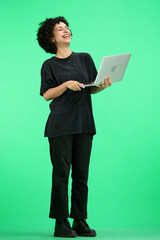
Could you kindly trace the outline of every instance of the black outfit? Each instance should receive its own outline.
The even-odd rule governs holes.
[[[90,90],[88,86],[80,91],[73,91],[68,89],[60,96],[54,99],[50,104],[50,108],[51,112],[49,116],[46,124],[44,136],[47,137],[52,137],[64,135],[68,134],[87,133],[91,133],[95,134],[96,132],[92,111],[91,99],[90,94]],[[97,75],[97,71],[93,61],[91,57],[88,53],[77,53],[73,52],[69,57],[62,59],[55,57],[50,58],[43,63],[41,71],[41,84],[40,95],[41,95],[50,88],[58,86],[66,81],[71,80],[75,80],[81,83],[87,84],[94,81]]]
[[[87,219],[87,203],[88,189],[87,184],[88,176],[88,172],[92,142],[93,134],[74,134],[72,135],[59,136],[54,138],[49,138],[51,159],[53,165],[52,182],[52,189],[50,210],[49,217],[52,218],[68,218],[66,217],[81,219]],[[71,207],[71,211],[69,216],[68,208],[68,181],[70,169],[72,163],[72,186]]]
[[[50,154],[53,167],[52,178],[52,184],[51,201],[49,217],[52,218],[66,218],[68,217],[80,219],[82,218],[87,219],[87,206],[88,188],[87,184],[90,156],[93,136],[96,132],[92,110],[92,106],[90,93],[90,89],[87,87],[79,91],[73,91],[68,89],[60,96],[54,99],[50,104],[50,108],[51,112],[48,118],[45,129],[44,137],[47,137],[50,145]],[[88,53],[78,53],[72,52],[70,56],[62,59],[55,57],[50,58],[43,63],[41,70],[41,83],[40,94],[42,97],[44,92],[51,88],[58,86],[66,81],[73,80],[86,84],[94,81],[97,75],[97,71],[94,63],[91,57]],[[70,168],[72,164],[72,195],[71,199],[72,203],[70,216],[68,210],[68,180]]]

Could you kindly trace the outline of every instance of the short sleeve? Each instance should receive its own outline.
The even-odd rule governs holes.
[[[95,81],[97,74],[98,73],[94,62],[90,54],[88,52],[87,55],[87,68],[89,76],[89,81],[90,83]]]
[[[47,62],[44,62],[41,69],[41,82],[40,91],[40,95],[43,96],[43,92],[44,93],[49,89],[57,86],[55,78],[52,72],[51,68]]]

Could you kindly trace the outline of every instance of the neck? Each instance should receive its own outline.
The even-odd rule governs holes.
[[[62,47],[57,49],[56,57],[61,58],[66,58],[71,55],[72,52],[68,46],[66,47]]]

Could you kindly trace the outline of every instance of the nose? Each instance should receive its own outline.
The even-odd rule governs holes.
[[[63,28],[64,33],[65,32],[69,32],[69,29]]]

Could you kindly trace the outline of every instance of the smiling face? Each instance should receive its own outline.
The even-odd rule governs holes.
[[[55,43],[57,47],[66,45],[66,44],[70,45],[69,44],[71,41],[71,34],[70,30],[69,30],[67,25],[63,22],[59,22],[61,23],[55,24],[53,31],[53,36],[55,36],[51,38],[51,41]]]

